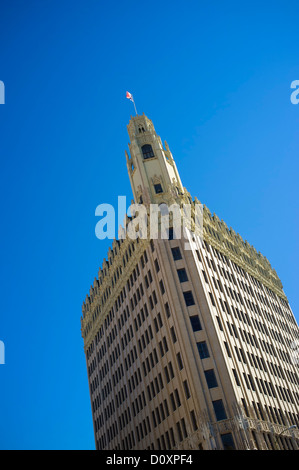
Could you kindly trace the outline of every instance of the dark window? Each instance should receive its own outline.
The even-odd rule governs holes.
[[[188,281],[188,277],[185,269],[183,267],[182,269],[178,269],[177,271],[179,279],[181,283],[184,282]]]
[[[167,383],[171,382],[170,381],[169,373],[168,370],[167,366],[163,368],[165,369],[164,370],[166,378]]]
[[[215,304],[214,298],[212,294],[212,293],[209,292],[210,298],[213,306],[217,306]]]
[[[189,399],[191,395],[190,392],[187,381],[186,379],[183,383],[185,393],[186,397],[186,399]]]
[[[228,357],[232,358],[231,357],[231,355],[230,350],[228,345],[224,340],[224,344],[227,352]]]
[[[197,343],[198,351],[201,359],[204,359],[210,357],[207,345],[205,341],[202,341]]]
[[[223,443],[224,450],[235,450],[235,447],[232,435],[231,433],[221,434],[222,445]]]
[[[193,410],[190,412],[192,424],[193,425],[193,429],[195,432],[198,428],[196,417],[194,410]]]
[[[176,336],[174,327],[171,327],[170,329],[173,343],[175,343],[177,341],[177,337]]]
[[[193,296],[192,291],[188,291],[183,293],[185,300],[186,306],[190,306],[195,305],[195,304]]]
[[[235,369],[232,369],[234,376],[237,386],[241,386],[240,385],[239,379],[237,373]]]
[[[159,264],[157,258],[154,263],[155,263],[155,266],[156,272],[159,272],[160,269]]]
[[[184,418],[182,418],[181,421],[183,432],[184,437],[185,439],[188,435],[186,426]]]
[[[180,353],[177,353],[177,360],[180,371],[181,370],[184,368],[182,360],[181,355]]]
[[[218,385],[215,374],[213,369],[208,370],[204,371],[206,379],[208,386],[208,388],[213,388],[218,387]]]
[[[163,191],[161,184],[155,184],[154,186],[156,194],[162,193]]]
[[[176,399],[177,406],[180,407],[181,405],[181,403],[179,393],[177,389],[175,389],[174,392]]]
[[[147,144],[145,145],[143,145],[141,149],[142,149],[143,157],[144,159],[153,158],[154,156],[153,150],[151,145]]]
[[[183,439],[183,437],[180,424],[178,421],[176,424],[179,437],[179,438],[180,443]]]
[[[176,409],[176,404],[175,402],[173,393],[170,394],[170,399],[173,411],[177,410]]]
[[[171,378],[174,378],[174,373],[173,369],[172,364],[170,361],[168,365],[169,366],[169,370]]]
[[[168,318],[171,316],[170,307],[169,309],[169,305],[166,301],[165,306],[165,308],[166,314]]]
[[[195,315],[190,317],[190,321],[192,326],[193,332],[198,331],[202,329],[199,317],[197,316],[199,315]]]
[[[162,279],[159,284],[160,286],[161,293],[162,295],[166,292],[165,291],[164,285]]]
[[[223,327],[220,319],[217,315],[216,317],[219,327],[220,330],[223,331]]]
[[[172,251],[173,258],[175,261],[178,260],[182,259],[181,253],[179,247],[176,247],[171,249]]]
[[[221,399],[220,400],[216,400],[212,402],[213,404],[214,410],[216,417],[217,421],[227,419],[227,417],[223,403]]]

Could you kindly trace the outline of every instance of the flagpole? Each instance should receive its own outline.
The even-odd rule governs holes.
[[[132,95],[134,107],[135,108],[136,116],[138,114],[137,111],[135,103],[133,96],[134,95]]]
[[[129,100],[133,102],[136,115],[137,115],[137,111],[134,99],[132,94],[127,91],[126,94],[126,98],[131,99]]]

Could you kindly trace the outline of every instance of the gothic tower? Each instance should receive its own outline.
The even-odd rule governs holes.
[[[183,193],[184,191],[173,157],[166,142],[164,149],[160,138],[156,133],[152,121],[144,115],[133,117],[127,127],[130,138],[129,150],[131,154],[131,159],[126,151],[127,166],[135,203],[157,203],[166,202],[170,197],[175,198]]]

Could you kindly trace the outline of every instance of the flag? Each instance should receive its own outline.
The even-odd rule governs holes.
[[[133,103],[134,102],[132,94],[127,91],[126,94],[126,98],[130,99]]]
[[[137,116],[137,111],[135,103],[133,97],[133,95],[127,91],[126,94],[126,98],[133,102],[134,106],[134,108]]]

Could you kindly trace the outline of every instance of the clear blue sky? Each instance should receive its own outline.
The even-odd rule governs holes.
[[[162,140],[166,139],[175,158],[184,186],[267,257],[281,278],[292,308],[298,321],[298,185],[299,107],[290,103],[291,81],[299,79],[298,46],[298,1],[152,1],[148,3],[139,1],[61,0],[26,1],[2,0],[0,6],[0,78],[6,85],[6,104],[0,106],[1,208],[1,300],[0,337],[6,345],[6,364],[0,367],[0,448],[5,449],[94,449],[94,443],[86,368],[80,329],[81,306],[110,243],[95,238],[95,207],[102,203],[116,204],[118,194],[132,197],[124,154],[128,141],[126,126],[135,108],[125,97],[126,89],[134,94],[138,111],[151,118]]]

